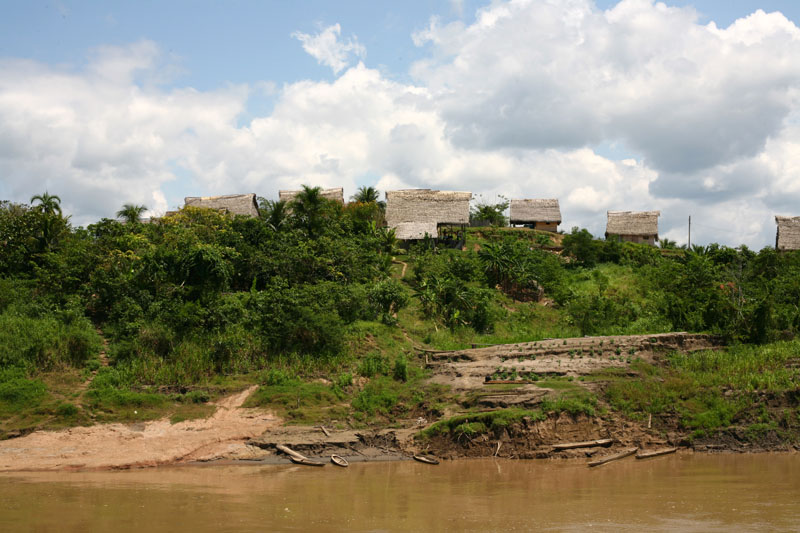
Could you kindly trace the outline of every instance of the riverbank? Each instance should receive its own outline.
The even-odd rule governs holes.
[[[401,410],[407,416],[387,417],[356,428],[341,422],[290,426],[268,406],[250,407],[253,397],[270,398],[254,385],[212,404],[215,412],[210,417],[174,423],[167,418],[124,424],[100,424],[57,431],[40,431],[0,442],[0,471],[121,469],[224,460],[276,463],[288,461],[276,448],[282,444],[315,459],[337,454],[354,461],[381,461],[408,458],[417,453],[429,453],[444,459],[495,457],[511,459],[590,459],[634,447],[644,451],[673,447],[702,453],[788,451],[798,450],[800,398],[797,387],[758,392],[710,383],[700,384],[702,375],[679,366],[686,364],[685,357],[717,376],[724,373],[712,366],[713,361],[758,360],[753,354],[719,351],[713,337],[680,333],[664,335],[562,339],[452,351],[425,351],[417,358],[427,374],[412,390],[421,391],[434,384],[446,388],[449,403],[446,409],[420,401],[428,410]],[[786,346],[778,345],[766,355],[776,369],[793,364],[794,357],[779,358]],[[737,420],[710,420],[731,406],[739,406]],[[557,444],[609,440],[604,445],[559,449]],[[353,385],[364,394],[369,388],[370,379]],[[691,426],[693,420],[706,421],[706,426]],[[294,393],[299,407],[301,388]],[[313,383],[316,388],[329,387],[323,383]],[[764,367],[761,376],[772,376]]]

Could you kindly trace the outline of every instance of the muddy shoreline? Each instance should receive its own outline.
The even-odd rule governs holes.
[[[326,460],[334,453],[353,461],[405,460],[418,453],[428,453],[443,459],[494,457],[506,459],[588,459],[634,447],[645,452],[667,447],[706,453],[746,453],[799,451],[798,445],[767,431],[756,443],[747,437],[745,428],[731,428],[712,437],[692,439],[674,417],[634,421],[601,405],[595,415],[550,412],[545,418],[525,416],[507,425],[484,427],[478,432],[435,431],[422,440],[416,436],[430,424],[425,419],[394,421],[391,427],[354,430],[288,425],[268,411],[241,407],[255,386],[215,403],[217,411],[209,418],[171,424],[167,419],[135,424],[112,424],[72,428],[60,431],[39,431],[0,442],[0,472],[35,470],[104,470],[225,461],[281,464],[289,461],[276,447],[284,445],[310,458]],[[547,399],[557,398],[564,386],[594,394],[604,386],[595,373],[609,368],[637,379],[630,361],[639,360],[657,364],[663,354],[672,351],[689,352],[719,348],[719,340],[707,335],[674,334],[558,339],[445,352],[421,350],[432,382],[447,385],[464,410],[436,415],[440,419],[455,415],[472,416],[502,408],[515,408],[535,412]],[[610,438],[610,446],[557,450],[553,445]]]

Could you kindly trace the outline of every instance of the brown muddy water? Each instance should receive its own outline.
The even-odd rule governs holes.
[[[590,470],[582,462],[548,461],[471,460],[445,462],[435,467],[414,462],[356,463],[345,469],[329,465],[324,468],[281,465],[212,465],[104,472],[18,473],[0,475],[0,531],[133,531],[151,533],[166,531],[440,531],[448,530],[513,531],[795,531],[800,530],[800,454],[708,455],[682,454],[640,461],[631,458]]]

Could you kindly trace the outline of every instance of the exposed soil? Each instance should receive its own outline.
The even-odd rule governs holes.
[[[280,423],[277,418],[260,410],[239,407],[256,387],[251,388],[215,403],[217,410],[211,417],[172,424],[167,419],[135,424],[110,424],[73,428],[61,431],[38,431],[22,437],[0,442],[0,471],[84,469],[120,469],[224,458],[247,458],[256,450],[245,442]]]
[[[534,373],[541,377],[565,376],[578,377],[605,368],[628,368],[633,357],[653,363],[660,355],[673,351],[689,352],[720,347],[720,341],[713,336],[683,333],[668,333],[650,335],[594,337],[551,339],[535,342],[501,345],[446,352],[426,351],[427,366],[434,371],[433,382],[449,385],[456,391],[483,390],[487,382],[497,370],[516,371],[518,375]],[[517,389],[521,395],[536,391],[535,387]]]

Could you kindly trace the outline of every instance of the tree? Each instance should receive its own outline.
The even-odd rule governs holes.
[[[361,186],[356,194],[351,197],[351,200],[362,203],[377,203],[383,210],[385,207],[385,202],[379,200],[380,194],[378,190],[372,187],[365,186]]]
[[[662,238],[660,239],[659,240],[659,245],[661,249],[676,249],[677,247],[676,241],[668,239],[669,238]]]
[[[50,195],[46,190],[43,194],[35,195],[30,199],[31,205],[38,200],[39,205],[35,206],[35,209],[47,215],[52,215],[56,214],[61,217],[62,212],[60,204],[61,200],[59,196],[55,195]]]
[[[274,201],[263,198],[259,198],[259,206],[262,218],[274,231],[277,231],[284,225],[290,214],[287,202],[283,200]]]
[[[327,201],[322,195],[322,191],[321,187],[310,187],[304,184],[301,191],[295,197],[291,204],[293,214],[299,222],[301,226],[305,228],[309,236],[317,236],[322,226],[322,215],[326,205]]]
[[[507,221],[506,217],[503,214],[505,210],[509,207],[509,202],[503,198],[503,201],[494,204],[482,203],[483,202],[477,204],[471,209],[470,216],[470,221],[484,221],[493,226],[505,226]]]
[[[142,214],[147,210],[147,207],[143,205],[136,205],[128,203],[129,204],[124,204],[121,210],[117,211],[116,216],[124,220],[128,224],[135,224],[140,222]]]
[[[45,250],[50,250],[56,241],[59,234],[65,230],[66,226],[66,220],[62,216],[62,212],[60,204],[61,200],[59,196],[55,195],[50,195],[46,190],[43,194],[35,195],[31,198],[31,205],[35,202],[40,202],[33,208],[39,217],[40,233],[40,249]]]

